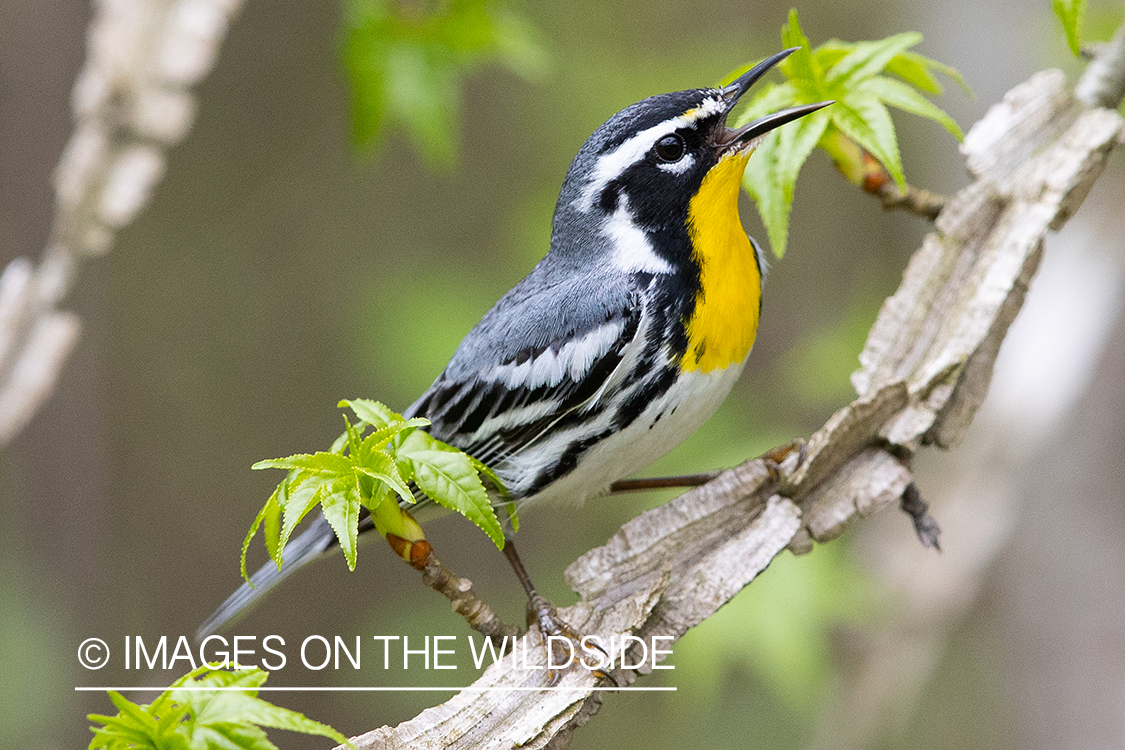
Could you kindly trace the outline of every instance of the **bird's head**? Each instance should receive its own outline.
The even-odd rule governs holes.
[[[721,179],[720,191],[735,200],[746,162],[761,135],[832,103],[824,102],[790,108],[758,118],[737,129],[727,126],[728,117],[745,93],[767,72],[797,48],[774,54],[725,87],[682,91],[649,97],[618,112],[594,132],[575,157],[563,187],[558,209],[572,225],[575,221],[590,226],[610,220],[615,216],[640,229],[658,231],[665,226],[683,226],[691,200],[698,194],[709,174]],[[556,245],[560,227],[556,216]]]

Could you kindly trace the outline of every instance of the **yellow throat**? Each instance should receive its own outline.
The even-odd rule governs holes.
[[[740,184],[751,150],[745,150],[725,157],[706,174],[698,192],[689,203],[688,229],[693,248],[693,256],[700,268],[700,284],[691,318],[687,322],[688,347],[681,362],[681,370],[708,372],[742,362],[748,354],[754,341],[758,324],[761,293],[761,277],[753,248],[740,222],[737,203]]]

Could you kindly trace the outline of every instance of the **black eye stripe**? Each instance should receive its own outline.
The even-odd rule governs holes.
[[[661,160],[668,163],[673,163],[678,161],[683,158],[687,151],[686,143],[682,135],[678,133],[673,133],[661,137],[656,143],[654,147],[654,151],[657,157]]]

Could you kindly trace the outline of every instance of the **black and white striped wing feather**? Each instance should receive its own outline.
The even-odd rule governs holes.
[[[507,458],[529,447],[566,416],[593,409],[620,378],[619,367],[632,347],[640,345],[638,334],[642,313],[639,296],[584,328],[568,332],[538,347],[530,347],[457,378],[451,365],[409,410],[411,416],[424,416],[432,422],[429,433],[494,467]]]

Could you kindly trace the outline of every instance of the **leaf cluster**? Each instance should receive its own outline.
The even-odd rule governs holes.
[[[836,103],[765,135],[747,169],[743,185],[755,199],[775,253],[780,258],[786,249],[789,215],[798,173],[815,147],[825,149],[848,179],[861,182],[863,151],[874,157],[888,172],[901,189],[905,189],[905,179],[894,126],[887,108],[892,107],[935,121],[960,140],[963,131],[951,117],[920,93],[941,94],[942,88],[934,73],[943,73],[964,87],[964,81],[956,70],[909,50],[923,40],[918,32],[906,32],[875,41],[845,42],[833,39],[814,49],[801,29],[796,10],[792,10],[782,32],[783,47],[800,47],[778,67],[788,80],[778,84],[767,84],[740,116],[737,125],[788,107],[831,100]],[[732,79],[750,66],[733,73]]]
[[[409,541],[423,539],[420,528],[404,508],[417,502],[411,484],[426,498],[462,514],[487,533],[500,549],[504,543],[503,532],[481,478],[481,474],[502,494],[504,486],[491,469],[465,453],[446,444],[418,428],[429,425],[429,420],[418,418],[406,419],[375,400],[342,400],[338,406],[349,408],[359,421],[355,424],[345,415],[345,431],[328,451],[260,461],[252,469],[282,468],[288,472],[255,519],[242,545],[241,572],[247,580],[246,559],[248,546],[260,527],[264,528],[265,543],[270,556],[280,568],[283,550],[297,524],[318,505],[338,538],[350,570],[355,568],[360,508],[368,509],[376,529],[385,537],[391,533]]]
[[[340,744],[349,744],[346,737],[331,727],[309,719],[298,712],[276,706],[257,697],[257,689],[268,679],[268,673],[256,668],[234,671],[212,670],[205,666],[189,673],[172,684],[171,688],[146,705],[133,703],[115,691],[109,691],[109,697],[120,712],[114,716],[90,714],[87,719],[103,726],[90,726],[95,736],[88,747],[92,750],[277,750],[262,728],[267,727],[327,737]],[[202,687],[224,688],[216,691],[197,690]]]
[[[406,3],[393,0],[347,0],[345,11],[342,52],[345,71],[351,90],[353,140],[361,147],[372,147],[388,123],[402,127],[429,164],[450,164],[456,157],[456,133],[459,117],[462,76],[484,62],[498,62],[519,75],[535,76],[545,67],[545,56],[533,25],[495,0],[452,0]]]

